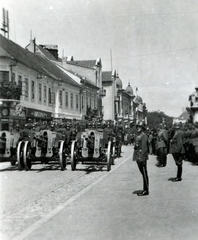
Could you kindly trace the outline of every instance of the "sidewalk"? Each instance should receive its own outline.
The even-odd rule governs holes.
[[[148,171],[150,183],[150,195],[140,197],[132,192],[142,189],[142,178],[137,167],[136,163],[131,161],[128,149],[121,161],[122,164],[117,166],[99,181],[81,194],[46,221],[36,227],[29,230],[29,234],[24,239],[32,240],[39,239],[96,240],[126,240],[144,240],[148,239],[157,240],[161,239],[166,240],[177,240],[181,239],[192,240],[198,240],[198,166],[193,166],[188,162],[184,162],[183,179],[181,182],[171,182],[166,179],[176,176],[176,166],[170,154],[168,157],[168,163],[166,168],[159,168],[155,167],[155,156],[150,156],[148,163]]]

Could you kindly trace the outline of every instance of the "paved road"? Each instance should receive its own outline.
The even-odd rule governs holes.
[[[166,180],[170,177],[174,177],[176,173],[176,167],[170,154],[168,157],[168,163],[166,168],[155,168],[156,161],[154,156],[150,156],[148,167],[150,179],[150,196],[138,197],[133,191],[142,189],[142,180],[135,163],[131,161],[130,153],[132,152],[131,146],[123,147],[123,157],[116,160],[116,164],[110,172],[102,171],[93,171],[80,177],[68,184],[64,184],[54,192],[50,192],[38,200],[26,205],[16,212],[8,215],[2,220],[3,230],[1,239],[26,239],[30,240],[41,239],[67,239],[76,240],[80,239],[84,240],[111,239],[138,239],[136,240],[152,239],[177,240],[182,239],[193,240],[198,239],[198,230],[197,226],[198,220],[198,166],[193,166],[188,162],[184,162],[184,166],[183,181],[174,183]]]
[[[31,171],[18,171],[17,166],[13,167],[8,163],[0,163],[0,194],[1,198],[0,203],[0,214],[1,232],[2,236],[0,239],[11,239],[22,232],[40,219],[44,218],[49,212],[49,214],[59,206],[62,206],[64,202],[68,201],[79,192],[94,182],[99,178],[107,173],[106,165],[102,166],[98,166],[82,164],[77,165],[77,171],[71,171],[71,167],[69,164],[66,171],[60,171],[60,168],[58,164],[43,165],[39,164],[33,165]],[[117,163],[122,159],[116,159]],[[112,166],[113,169],[116,166]]]

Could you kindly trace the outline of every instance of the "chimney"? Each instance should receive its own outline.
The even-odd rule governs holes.
[[[40,45],[41,47],[48,51],[58,60],[58,45],[54,45],[48,44],[50,45]]]
[[[36,53],[36,38],[32,39],[30,39],[30,44],[25,48],[28,49],[30,52],[35,53]]]

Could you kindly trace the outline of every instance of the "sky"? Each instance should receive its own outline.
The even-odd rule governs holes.
[[[189,104],[188,97],[195,91],[195,87],[198,87],[198,0],[102,0],[33,0],[1,0],[0,4],[1,10],[3,7],[9,12],[10,30],[10,39],[23,47],[27,46],[31,38],[36,38],[36,44],[53,44],[58,45],[59,52],[59,56],[73,56],[75,60],[90,60],[101,58],[103,71],[110,71],[114,69],[118,72],[123,84],[124,90],[130,82],[135,94],[141,95],[149,111],[162,111],[169,116],[178,117]]]

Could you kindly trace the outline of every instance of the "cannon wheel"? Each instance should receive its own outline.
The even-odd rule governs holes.
[[[116,151],[115,147],[115,143],[113,143],[112,154],[112,165],[114,165],[114,161],[115,155],[116,154],[115,151]]]
[[[76,141],[73,141],[71,147],[71,167],[72,171],[76,170],[76,152],[75,154]]]
[[[23,170],[25,167],[23,158],[23,154],[24,142],[22,141],[20,141],[17,147],[17,156],[18,168],[19,170]]]
[[[61,170],[65,170],[67,164],[65,152],[65,141],[61,141],[59,151],[59,158],[61,169]]]
[[[107,171],[110,171],[111,169],[111,141],[108,142],[107,154],[106,152],[107,156]]]
[[[29,141],[26,141],[24,147],[23,156],[25,168],[26,171],[29,171],[30,170],[32,165],[30,157],[31,145]]]

